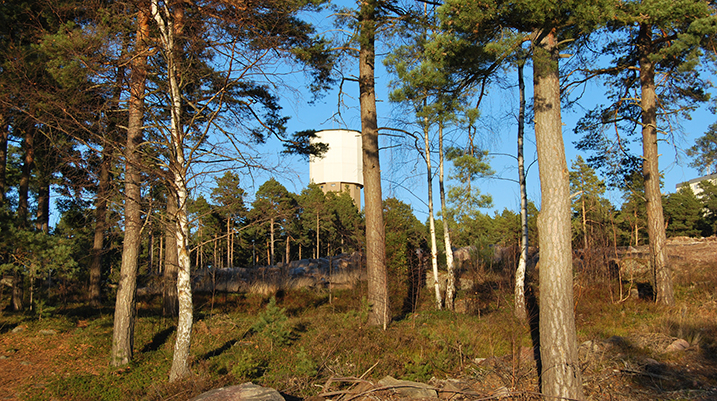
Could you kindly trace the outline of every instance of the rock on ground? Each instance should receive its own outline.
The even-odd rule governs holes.
[[[277,390],[270,388],[264,387],[248,382],[243,384],[215,389],[204,393],[190,400],[191,401],[286,401]]]

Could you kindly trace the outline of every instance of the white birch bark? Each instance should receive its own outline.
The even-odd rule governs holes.
[[[440,285],[439,281],[436,234],[435,227],[432,184],[432,169],[430,155],[430,146],[428,124],[427,119],[424,119],[424,131],[425,153],[425,158],[427,170],[428,196],[429,224],[431,244],[431,258],[434,281],[435,297],[437,309],[442,310],[442,297],[440,291]]]
[[[439,189],[441,205],[443,216],[444,240],[446,256],[446,264],[448,277],[446,286],[445,305],[447,309],[454,310],[454,304],[456,289],[456,285],[454,265],[454,258],[452,250],[452,245],[447,217],[448,216],[444,184],[444,159],[443,136],[443,125],[439,124]]]
[[[174,44],[175,34],[175,28],[168,9],[163,5],[161,10],[157,0],[152,0],[151,5],[152,15],[158,26],[161,42],[167,62],[167,73],[169,82],[171,106],[170,147],[170,169],[173,175],[173,184],[178,206],[175,231],[177,241],[178,267],[177,284],[179,307],[179,313],[172,365],[169,376],[170,383],[190,375],[188,360],[191,342],[191,334],[193,322],[193,307],[190,277],[190,259],[187,247],[189,227],[187,213],[188,190],[186,180],[188,168],[188,161],[185,157],[184,141],[185,135],[181,122],[181,97]],[[175,12],[174,16],[179,15]]]
[[[527,320],[527,311],[525,299],[525,279],[529,245],[528,230],[527,205],[527,196],[524,161],[524,131],[525,109],[525,86],[523,72],[524,63],[518,64],[519,86],[519,97],[518,136],[517,140],[518,148],[517,155],[521,205],[520,213],[521,223],[521,251],[515,278],[515,314],[518,319],[523,320]]]

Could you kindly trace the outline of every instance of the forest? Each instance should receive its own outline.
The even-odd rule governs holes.
[[[699,108],[712,108],[717,8],[705,0],[517,0],[513,1],[313,0],[37,0],[0,3],[0,377],[0,389],[19,399],[189,399],[213,388],[251,381],[279,389],[285,398],[354,399],[413,385],[373,380],[391,375],[468,399],[708,399],[717,395],[717,336],[714,274],[717,239],[717,123],[681,149],[683,126]],[[319,124],[292,132],[286,98],[310,104],[332,94],[332,123],[348,129],[345,117],[356,110],[362,146],[363,204],[358,206],[347,192],[325,192],[315,183],[302,183],[297,194],[286,189],[292,173],[285,165],[322,157],[328,146],[315,140]],[[486,99],[500,97],[508,87],[520,100],[511,114],[517,133],[515,165],[518,210],[495,204],[481,184],[495,175],[488,150],[480,146],[489,135]],[[408,200],[385,195],[381,171],[401,171],[407,164],[426,186],[427,219],[420,221]],[[659,156],[663,147],[676,147],[706,179],[665,193]],[[524,142],[534,142],[541,196],[528,199]],[[377,64],[389,75],[387,98],[378,97]],[[390,165],[380,156],[397,148],[409,163]],[[571,130],[580,155],[568,161],[564,147]],[[563,110],[584,110],[574,127],[564,124]],[[670,353],[680,339],[687,354]],[[610,202],[607,192],[621,194],[619,205]],[[589,100],[598,84],[602,98]],[[386,399],[419,397],[392,393]],[[392,118],[378,114],[391,108]]]

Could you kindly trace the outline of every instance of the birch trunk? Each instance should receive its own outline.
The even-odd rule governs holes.
[[[519,100],[517,151],[519,181],[521,206],[520,210],[521,226],[521,234],[520,255],[516,272],[515,281],[515,292],[514,296],[515,308],[515,316],[522,321],[527,321],[527,310],[525,298],[526,272],[529,244],[528,220],[527,211],[528,204],[524,162],[524,139],[525,107],[526,103],[525,99],[524,62],[519,62],[518,66]]]
[[[534,100],[536,143],[539,165],[541,189],[541,210],[538,222],[541,264],[540,271],[540,301],[539,308],[540,352],[542,364],[542,392],[549,398],[584,399],[577,345],[577,339],[573,307],[573,287],[571,241],[571,218],[568,169],[564,150],[560,104],[560,89],[558,64],[559,54],[555,32],[537,33],[542,39],[534,39]]]
[[[427,181],[428,189],[427,194],[428,198],[427,200],[429,216],[429,228],[431,244],[431,259],[434,282],[436,308],[441,311],[443,305],[440,287],[438,265],[438,255],[436,235],[433,202],[432,173],[432,168],[430,154],[430,143],[428,123],[427,118],[424,118],[424,143],[425,147],[424,151],[424,155],[427,171]]]
[[[178,259],[177,288],[179,311],[177,330],[172,363],[169,375],[170,382],[185,378],[191,374],[188,362],[191,343],[191,334],[193,323],[193,306],[191,286],[191,266],[189,254],[187,247],[189,230],[187,207],[189,195],[187,184],[187,174],[189,167],[189,161],[185,157],[185,134],[182,124],[182,103],[179,80],[178,59],[178,51],[175,47],[176,37],[180,34],[183,21],[183,9],[179,6],[170,13],[165,3],[161,9],[157,0],[152,0],[151,4],[153,16],[158,26],[162,46],[167,64],[167,74],[169,83],[171,107],[170,145],[171,149],[170,170],[173,176],[173,188],[177,203],[176,223],[175,228],[176,247]]]
[[[452,248],[452,244],[448,222],[446,216],[448,216],[444,182],[444,159],[445,159],[443,143],[443,125],[439,124],[439,192],[443,217],[444,239],[446,258],[446,265],[448,278],[446,286],[445,303],[446,308],[450,310],[455,310],[454,304],[456,289],[456,274],[454,266],[454,258]]]

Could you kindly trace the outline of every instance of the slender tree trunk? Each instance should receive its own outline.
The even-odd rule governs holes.
[[[29,190],[31,174],[34,167],[35,152],[34,143],[35,125],[27,121],[24,124],[24,136],[22,146],[24,153],[20,179],[18,189],[18,200],[17,213],[18,225],[23,228],[27,228],[29,224],[28,218],[29,214]]]
[[[445,304],[447,309],[454,310],[454,303],[456,291],[456,274],[454,266],[454,258],[452,248],[452,244],[447,216],[448,216],[444,182],[444,158],[445,160],[443,141],[443,124],[439,124],[439,190],[443,219],[444,239],[446,258],[446,263],[448,279],[446,286]]]
[[[29,191],[31,174],[35,164],[35,152],[34,141],[35,127],[33,123],[29,121],[24,121],[24,138],[22,143],[22,147],[24,151],[23,164],[18,189],[18,205],[16,211],[17,219],[17,223],[20,228],[29,228]],[[23,272],[15,267],[13,278],[13,285],[12,300],[13,310],[18,311],[24,309],[23,298],[24,300],[24,281]]]
[[[362,135],[364,191],[365,198],[364,205],[366,228],[366,247],[368,290],[368,301],[371,307],[367,323],[372,326],[381,326],[386,329],[390,321],[390,316],[385,246],[385,229],[384,225],[380,170],[374,72],[375,54],[376,12],[377,0],[362,0],[360,4],[359,19],[360,34],[359,69],[359,80]]]
[[[526,272],[529,244],[528,217],[528,213],[527,209],[528,205],[526,183],[524,160],[524,141],[525,107],[526,103],[525,96],[524,67],[524,60],[520,60],[518,64],[519,104],[517,149],[518,169],[521,207],[520,211],[521,225],[521,233],[520,256],[516,272],[515,283],[515,316],[522,321],[527,321],[527,312],[525,296]]]
[[[9,125],[6,116],[4,109],[0,116],[0,209],[5,205],[7,188],[7,179],[6,174],[9,131]]]
[[[638,44],[640,56],[640,77],[641,91],[643,155],[643,174],[644,178],[649,246],[654,278],[654,286],[657,302],[664,305],[671,306],[675,303],[671,272],[666,253],[666,237],[660,186],[660,175],[658,163],[657,112],[657,99],[655,91],[655,65],[649,56],[652,52],[651,30],[649,25],[642,24],[639,31]]]
[[[541,188],[541,210],[538,221],[540,249],[540,291],[539,318],[542,370],[542,392],[549,398],[584,399],[580,367],[577,349],[577,339],[573,307],[573,286],[571,244],[571,214],[568,171],[562,135],[559,72],[558,66],[559,54],[555,32],[538,33],[542,38],[539,43],[534,43],[534,96],[535,126]]]
[[[286,264],[287,266],[290,261],[290,239],[292,239],[288,236],[287,235],[285,246],[285,266]]]
[[[319,258],[320,240],[320,236],[319,234],[320,230],[320,226],[319,213],[317,210],[316,215],[316,251],[315,258],[317,259]]]
[[[231,253],[231,238],[230,229],[231,219],[229,215],[227,218],[226,228],[227,236],[226,240],[227,252],[227,263],[226,267],[229,268],[233,267],[232,266]]]
[[[185,158],[185,133],[182,124],[182,105],[179,66],[180,49],[175,47],[177,38],[181,35],[184,15],[182,5],[177,5],[170,17],[166,8],[161,9],[158,0],[152,0],[151,4],[153,16],[158,26],[162,46],[167,64],[167,73],[169,84],[171,107],[170,147],[172,148],[170,164],[170,170],[173,176],[172,188],[177,201],[177,208],[175,229],[176,247],[178,258],[177,287],[179,312],[176,338],[174,348],[172,364],[169,375],[170,382],[185,378],[191,374],[188,361],[191,343],[191,334],[193,323],[193,305],[191,283],[191,264],[187,246],[189,231],[187,204],[189,193],[186,180],[190,161]]]
[[[586,213],[585,202],[585,198],[584,194],[582,194],[580,199],[581,205],[582,224],[583,236],[583,249],[586,250],[588,249],[588,245],[587,224]]]
[[[167,198],[167,207],[166,205],[167,219],[165,229],[165,241],[163,281],[163,309],[162,311],[164,316],[177,316],[178,312],[178,295],[177,288],[178,260],[176,230],[177,221],[176,217],[178,209],[176,194],[170,189]]]
[[[155,248],[155,242],[154,223],[150,221],[149,232],[148,248],[149,247],[148,253],[149,257],[148,264],[148,272],[150,275],[154,273],[154,266],[155,260],[154,256]]]
[[[140,160],[138,148],[142,138],[143,112],[146,76],[147,76],[147,42],[149,38],[149,16],[146,10],[140,8],[137,18],[137,28],[135,44],[136,53],[131,63],[129,113],[125,151],[125,228],[119,286],[116,299],[111,360],[113,366],[127,365],[133,357],[134,327],[136,308],[136,282],[141,234],[141,211],[140,206],[141,192],[140,188],[141,178],[139,170]]]
[[[158,265],[158,272],[163,275],[165,270],[164,265],[165,256],[164,247],[164,239],[166,235],[165,231],[165,236],[159,236]],[[166,226],[165,229],[166,230]]]
[[[24,306],[23,302],[24,294],[23,288],[24,284],[24,278],[18,268],[13,269],[12,292],[12,307],[14,311],[19,311],[23,310]]]
[[[7,181],[6,178],[7,155],[9,134],[9,126],[4,109],[1,115],[0,113],[0,214],[4,214],[4,208],[6,204]],[[11,301],[13,309],[16,310],[16,301],[21,300],[21,298],[14,295],[15,291],[19,288],[21,289],[21,286],[17,285],[15,278],[17,275],[17,271],[13,271],[13,275]],[[0,254],[0,263],[6,263],[6,254]]]
[[[106,221],[107,201],[109,189],[110,169],[112,162],[112,150],[108,143],[105,144],[102,151],[102,161],[100,166],[99,179],[99,186],[95,201],[95,222],[93,244],[91,252],[89,291],[90,306],[99,307],[101,303],[101,284],[102,262],[103,246],[106,227]]]
[[[269,265],[275,265],[275,222],[273,216],[270,220],[270,246],[269,261]]]
[[[441,310],[443,305],[439,279],[438,262],[438,255],[435,224],[433,199],[432,174],[432,168],[430,154],[430,145],[429,130],[427,118],[424,118],[424,155],[427,171],[427,183],[428,187],[427,194],[428,198],[427,200],[429,216],[429,229],[431,245],[431,259],[434,282],[435,300],[437,309]]]
[[[48,151],[48,139],[43,136],[39,136],[35,141],[36,155],[35,162],[37,173],[36,172],[37,193],[36,202],[37,206],[35,223],[35,227],[38,232],[49,233],[50,186],[50,180],[52,173],[52,165],[51,156]]]

